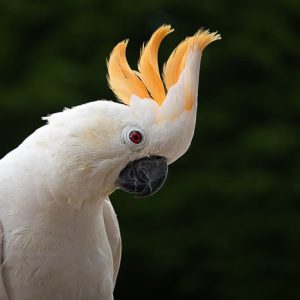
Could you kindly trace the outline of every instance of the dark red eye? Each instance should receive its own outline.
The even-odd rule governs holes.
[[[143,138],[142,134],[138,131],[131,131],[129,135],[129,138],[133,143],[138,144],[142,142]]]

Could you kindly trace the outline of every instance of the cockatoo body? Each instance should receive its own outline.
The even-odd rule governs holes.
[[[168,165],[185,153],[189,146],[193,136],[196,118],[198,79],[202,50],[211,42],[219,38],[217,34],[200,31],[180,44],[171,55],[164,68],[164,82],[160,76],[157,61],[157,52],[162,39],[173,30],[168,26],[162,26],[152,36],[148,44],[143,48],[137,72],[130,69],[125,56],[127,41],[119,43],[112,52],[108,62],[108,78],[110,86],[122,103],[101,100],[81,105],[47,117],[47,124],[36,131],[17,148],[5,156],[0,162],[0,234],[2,240],[2,270],[0,267],[0,300],[65,299],[113,300],[113,291],[120,263],[121,241],[117,218],[108,197],[117,187],[139,196],[147,196],[157,191],[166,179]]]

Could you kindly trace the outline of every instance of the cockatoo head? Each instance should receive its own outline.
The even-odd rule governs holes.
[[[221,38],[218,34],[200,30],[193,36],[186,38],[172,53],[164,66],[162,77],[160,73],[157,58],[159,46],[164,37],[173,31],[170,26],[164,25],[156,30],[149,41],[142,49],[137,71],[133,71],[129,66],[126,59],[126,53],[127,40],[119,43],[113,50],[108,61],[108,81],[111,88],[119,100],[128,106],[133,116],[122,130],[122,137],[123,141],[136,157],[121,171],[116,183],[121,189],[142,196],[151,194],[158,190],[164,182],[167,175],[167,165],[172,163],[185,153],[189,147],[194,133],[196,118],[198,85],[200,64],[203,49],[210,43]]]
[[[92,102],[48,117],[49,123],[59,126],[67,136],[68,145],[62,149],[68,149],[67,156],[63,156],[64,162],[59,166],[64,166],[72,157],[71,167],[65,167],[67,173],[75,168],[75,179],[68,178],[70,183],[86,180],[84,184],[86,191],[92,186],[96,185],[104,197],[111,193],[114,189],[119,188],[139,196],[145,196],[155,193],[163,184],[167,175],[168,165],[176,160],[186,152],[190,145],[194,132],[196,117],[198,84],[201,55],[204,48],[210,43],[220,38],[218,34],[200,30],[193,36],[187,38],[177,46],[165,64],[161,77],[158,65],[157,57],[159,46],[164,37],[173,31],[170,26],[163,25],[156,30],[149,41],[142,49],[137,71],[133,71],[129,66],[126,59],[126,52],[127,41],[120,42],[113,50],[108,60],[108,81],[111,88],[121,103],[106,101]],[[85,193],[81,185],[74,189],[78,184],[72,184],[72,193]]]

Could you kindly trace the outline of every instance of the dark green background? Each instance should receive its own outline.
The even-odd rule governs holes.
[[[153,197],[146,199],[136,199],[122,192],[113,193],[112,200],[118,215],[123,238],[123,259],[115,294],[116,300],[133,299],[276,300],[300,299],[300,161],[299,157],[300,83],[300,39],[297,31],[300,27],[300,4],[299,0],[271,1],[163,0],[134,1],[58,0],[39,1],[27,0],[0,0],[0,124],[1,156],[15,147],[28,135],[43,124],[40,117],[62,109],[101,98],[115,98],[106,83],[106,59],[116,43],[129,36],[128,59],[135,67],[141,45],[160,24],[169,23],[177,30],[163,43],[160,54],[161,61],[165,60],[177,43],[203,26],[221,32],[223,40],[210,45],[203,55],[200,80],[198,121],[193,143],[187,154],[171,166],[168,179],[163,189]]]

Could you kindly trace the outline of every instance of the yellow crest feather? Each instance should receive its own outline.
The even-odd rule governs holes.
[[[183,70],[188,52],[189,47],[190,45],[191,37],[188,37],[176,47],[165,64],[163,70],[163,76],[166,87],[168,89],[174,84],[177,82],[181,72]]]
[[[139,72],[132,70],[128,64],[126,57],[126,49],[128,40],[119,43],[113,50],[107,62],[108,72],[108,81],[109,85],[117,97],[126,104],[128,105],[133,94],[142,99],[147,98],[151,98],[161,106],[166,96],[165,90],[169,90],[172,85],[176,84],[182,71],[185,67],[187,56],[191,49],[202,52],[205,47],[212,42],[221,38],[216,32],[210,34],[208,30],[200,30],[193,36],[187,38],[176,47],[165,64],[163,70],[164,83],[161,78],[158,63],[158,53],[159,47],[162,41],[167,35],[173,31],[170,25],[163,25],[155,31],[147,44],[142,48],[138,68]],[[192,98],[188,102],[187,107],[191,107]]]
[[[191,37],[187,37],[184,41],[179,44],[172,53],[164,66],[163,72],[163,76],[167,90],[178,81],[180,75],[185,66],[187,56],[191,48],[197,48],[201,53],[206,46],[212,42],[221,38],[220,35],[215,32],[210,34],[208,30],[202,31],[204,30],[199,30],[195,35]]]
[[[155,99],[160,105],[166,97],[165,88],[161,78],[159,69],[158,64],[158,50],[160,45],[162,41],[167,35],[173,31],[169,25],[163,25],[155,31],[150,40],[145,47],[142,48],[141,54],[138,66],[138,69],[140,73],[139,75],[154,100]]]
[[[144,85],[133,70],[129,67],[126,57],[126,48],[128,43],[128,39],[119,43],[113,50],[107,63],[108,71],[108,79],[109,85],[117,97],[125,103],[129,104],[132,95],[134,94],[142,98],[150,98],[149,94],[147,90]]]

